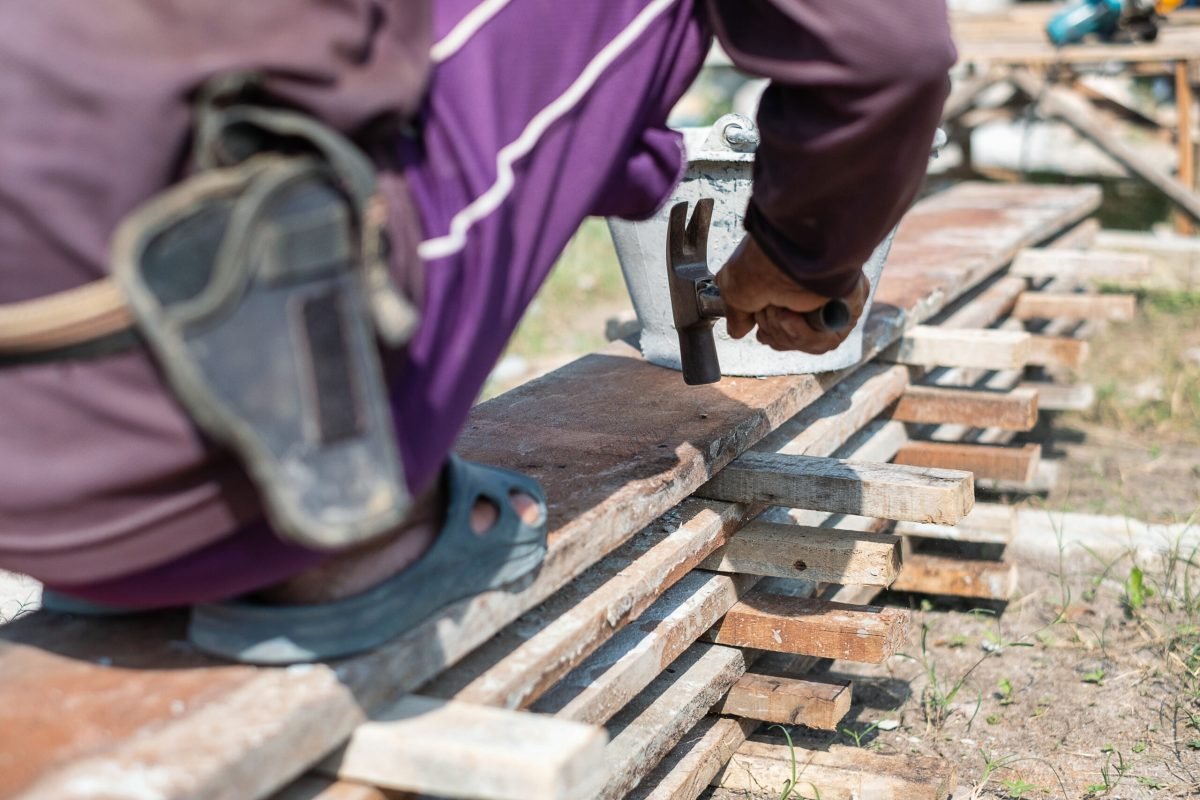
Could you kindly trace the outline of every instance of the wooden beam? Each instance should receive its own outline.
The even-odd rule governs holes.
[[[1078,369],[1086,363],[1091,348],[1086,340],[1065,336],[1033,335],[1031,341],[1031,351],[1028,365]]]
[[[1027,248],[1019,253],[1009,270],[1009,274],[1032,279],[1067,278],[1083,281],[1108,282],[1137,282],[1149,276],[1152,271],[1152,260],[1147,256],[1139,254],[1083,250],[1049,249]]]
[[[1008,315],[1020,294],[1028,289],[1028,281],[1008,275],[999,275],[969,294],[959,299],[930,322],[936,326],[949,329],[983,329],[991,327],[996,321]]]
[[[973,511],[954,526],[935,525],[925,523],[897,522],[894,529],[895,535],[993,545],[1005,546],[1014,538],[1016,526],[1016,510],[1012,506],[996,503],[976,503]]]
[[[919,467],[933,467],[968,471],[980,479],[1011,481],[1028,481],[1033,479],[1041,453],[1041,446],[1033,442],[1018,448],[965,443],[914,441],[907,444],[896,455],[896,463]]]
[[[729,611],[721,622],[709,632],[710,640],[720,644],[868,663],[882,663],[907,642],[912,617],[907,610],[874,606],[856,606],[807,598],[799,598],[753,591]]]
[[[1134,319],[1136,311],[1136,297],[1128,294],[1094,294],[1027,292],[1019,298],[1011,316],[1017,319],[1049,319],[1062,317],[1076,319],[1099,319],[1109,321],[1129,321]]]
[[[271,796],[271,800],[397,800],[394,794],[389,795],[374,787],[347,781],[330,782],[326,779],[314,776],[303,776],[283,790]]]
[[[187,622],[182,615],[98,622],[38,612],[0,628],[0,797],[73,800],[99,777],[116,787],[115,775],[144,781],[143,764],[152,763],[163,798],[267,796],[342,742],[365,716],[424,684],[543,601],[676,505],[738,454],[822,395],[838,378],[827,376],[786,376],[762,380],[728,379],[716,386],[684,390],[677,373],[647,364],[628,345],[615,344],[474,409],[457,446],[466,458],[520,470],[541,481],[549,496],[550,549],[533,581],[455,603],[407,634],[369,653],[301,670],[254,669],[223,664],[178,646]],[[920,202],[905,216],[864,335],[866,358],[1008,263],[1018,249],[1044,240],[1093,211],[1100,198],[1095,186],[1005,186],[963,183]],[[68,684],[75,690],[58,698],[43,687]],[[28,736],[32,724],[46,735]]]
[[[421,690],[425,695],[517,709],[531,704],[603,644],[660,600],[660,596],[726,540],[742,523],[746,508],[735,504],[689,499],[522,618]]]
[[[1065,89],[1051,85],[1023,70],[1011,70],[1008,79],[1036,103],[1043,112],[1062,120],[1113,158],[1132,173],[1148,182],[1165,195],[1194,220],[1200,220],[1200,197],[1192,189],[1159,170],[1151,164],[1134,148],[1115,135],[1110,126],[1084,99]]]
[[[735,502],[763,502],[791,507],[888,519],[953,523],[965,516],[973,504],[973,482],[969,473],[947,470],[918,468],[804,456],[787,456],[752,452],[743,455],[697,491],[700,496]]]
[[[849,681],[837,681],[791,678],[748,672],[730,689],[728,694],[714,709],[717,713],[767,722],[783,724],[797,724],[820,730],[834,730],[850,708],[852,691]]]
[[[605,750],[604,757],[609,779],[603,790],[595,796],[597,800],[616,800],[623,797],[637,785],[738,680],[745,670],[743,655],[738,649],[700,644],[695,644],[673,665],[672,670],[660,674],[641,695],[623,709],[614,721],[613,728],[620,731]]]
[[[563,679],[532,707],[537,711],[576,721],[600,724],[607,721],[639,693],[668,665],[687,649],[745,595],[757,580],[751,576],[730,576],[694,571],[663,593],[662,597],[640,617],[636,626],[625,628]]]
[[[1027,363],[1030,347],[1029,336],[1023,332],[992,329],[945,329],[935,326],[918,326],[906,332],[897,344],[880,355],[881,360],[928,368],[941,366],[992,369],[1020,369]]]
[[[825,528],[752,521],[706,560],[702,566],[715,571],[792,578],[844,585],[868,585],[887,586],[895,579],[900,567],[899,539],[891,534],[868,533]]]
[[[432,793],[438,796],[493,800],[556,800],[560,798],[587,798],[600,789],[606,778],[604,765],[607,736],[601,728],[549,717],[410,695],[357,729],[346,744],[317,767],[325,774],[390,789]]]
[[[831,389],[820,399],[783,424],[753,448],[754,452],[773,452],[798,455],[828,456],[856,432],[890,405],[907,388],[909,381],[908,370],[903,366],[872,363],[863,366]]]
[[[759,726],[757,721],[724,717],[705,717],[628,796],[629,800],[695,800],[728,762],[732,754]],[[797,677],[810,669],[819,659],[781,654],[764,654],[763,663],[774,662],[771,673]],[[826,599],[852,604],[869,603],[877,593],[876,587],[834,587]]]
[[[1095,404],[1095,391],[1093,385],[1085,383],[1081,384],[1067,385],[1039,382],[1021,383],[1022,387],[1035,388],[1038,393],[1039,409],[1043,411],[1087,411]]]
[[[819,797],[823,800],[862,800],[866,798],[887,798],[891,800],[945,800],[956,787],[956,771],[950,762],[944,759],[907,754],[885,755],[865,749],[835,746],[826,751],[747,740],[712,784],[723,789],[756,797],[767,787],[768,795],[798,775],[795,794],[801,797]]]
[[[934,424],[957,424],[975,427],[993,427],[1019,431],[1031,430],[1037,422],[1037,395],[1034,391],[1018,389],[1005,392],[991,392],[929,386],[911,386],[901,397],[891,412],[890,418],[911,423]]]
[[[1018,573],[1016,564],[990,561],[950,558],[920,554],[905,555],[904,563],[900,576],[890,589],[898,591],[1001,601],[1009,600],[1016,588]]]

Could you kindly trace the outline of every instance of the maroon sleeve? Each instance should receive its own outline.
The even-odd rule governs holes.
[[[748,73],[772,79],[757,112],[762,140],[756,156],[753,191],[745,227],[771,259],[806,288],[827,296],[844,296],[853,289],[862,264],[910,205],[923,179],[933,136],[949,86],[947,72],[956,59],[943,0],[706,0],[716,35],[735,65]]]

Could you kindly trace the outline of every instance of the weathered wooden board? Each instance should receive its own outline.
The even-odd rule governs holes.
[[[799,747],[790,749],[783,745],[748,740],[738,750],[713,784],[727,791],[748,793],[753,797],[777,795],[795,771],[800,775],[795,789],[798,796],[807,797],[819,796],[823,800],[864,800],[868,798],[886,798],[890,800],[946,800],[955,785],[956,770],[944,759],[908,755],[883,755],[866,749],[835,746],[826,751]]]
[[[843,513],[887,519],[936,522],[952,524],[969,512],[974,500],[973,482],[970,474],[959,471],[919,468],[807,456],[789,456],[752,452],[741,457],[696,491],[697,495],[732,502],[752,503],[760,502],[832,513]]]
[[[709,632],[710,640],[720,644],[869,663],[881,663],[907,642],[911,617],[907,610],[874,606],[858,606],[756,592],[752,592],[733,607],[719,624]]]
[[[821,395],[831,385],[826,378],[800,376],[759,380],[728,378],[713,387],[684,388],[677,373],[647,365],[629,347],[617,344],[475,409],[458,447],[463,456],[525,471],[544,483],[550,498],[551,549],[535,581],[518,591],[498,591],[456,604],[418,629],[373,653],[300,672],[219,665],[181,644],[185,619],[81,621],[40,612],[0,628],[0,789],[0,796],[68,800],[83,796],[79,787],[145,781],[149,766],[162,798],[253,798],[266,796],[347,738],[366,712],[385,707],[460,659],[678,503],[720,468]],[[1010,186],[963,184],[924,200],[910,212],[899,230],[866,332],[866,356],[891,343],[903,328],[929,318],[951,300],[1004,266],[1022,248],[1045,240],[1095,209],[1100,195],[1093,187]],[[222,736],[211,737],[207,723],[219,717]]]
[[[895,579],[900,567],[899,539],[894,535],[756,521],[751,522],[731,538],[702,564],[704,568],[722,572],[805,579],[824,583],[887,586]]]
[[[607,736],[601,728],[541,715],[409,695],[356,729],[347,743],[317,766],[325,774],[389,789],[413,791],[468,800],[585,800],[601,789],[608,779],[604,759]]]
[[[684,736],[680,743],[627,795],[627,800],[694,800],[703,793],[711,781],[725,766],[736,751],[759,725],[758,721],[725,717],[706,716]]]
[[[377,788],[348,781],[331,782],[316,776],[304,776],[274,796],[272,800],[397,800],[395,793],[390,796]]]
[[[469,702],[512,708],[528,706],[605,642],[645,612],[671,586],[705,558],[741,525],[747,508],[734,504],[688,499],[570,584],[508,627],[421,690],[423,694]]]
[[[1136,296],[1123,294],[1092,294],[1070,293],[1028,292],[1019,298],[1012,314],[1015,319],[1049,319],[1053,318],[1094,319],[1109,321],[1131,321],[1136,315]]]
[[[977,561],[920,554],[905,555],[904,563],[899,577],[891,587],[891,591],[899,591],[1002,601],[1008,600],[1016,588],[1018,573],[1016,564],[981,560]]]
[[[1085,383],[1069,385],[1041,382],[1028,382],[1020,384],[1022,388],[1032,388],[1038,392],[1039,409],[1045,411],[1087,411],[1095,404],[1095,390],[1093,386]]]
[[[662,674],[608,725],[614,737],[605,752],[605,760],[610,778],[607,787],[594,797],[598,800],[616,800],[623,797],[643,779],[744,673],[745,665],[741,650],[699,643],[692,646],[675,664],[672,670]]]
[[[738,681],[714,710],[719,713],[736,717],[781,724],[798,724],[821,730],[834,730],[851,707],[852,691],[850,682],[792,678],[747,672]]]
[[[885,361],[930,368],[939,366],[996,369],[1017,369],[1027,365],[1030,349],[1029,336],[1023,332],[992,329],[945,329],[939,326],[923,325],[908,330],[898,343],[882,353],[880,358]]]
[[[1152,263],[1148,256],[1130,253],[1106,253],[1101,251],[1027,248],[1018,254],[1009,270],[1010,274],[1028,278],[1071,278],[1084,281],[1101,282],[1137,282],[1150,275]]]
[[[980,444],[945,442],[911,442],[900,449],[896,456],[896,463],[921,467],[935,467],[968,471],[981,479],[1021,482],[1033,480],[1041,453],[1041,444],[1031,443],[1018,447],[1000,447]]]
[[[533,707],[537,711],[580,722],[604,723],[641,692],[746,594],[756,583],[755,577],[720,575],[698,570],[689,574],[668,590],[634,625],[621,631],[562,680]]]
[[[912,386],[907,389],[891,412],[891,418],[911,423],[968,425],[974,427],[994,427],[1017,431],[1027,431],[1033,429],[1037,419],[1037,395],[1035,391],[1016,389],[1005,392],[976,391],[932,386]]]
[[[1078,369],[1086,363],[1090,350],[1088,342],[1082,339],[1066,336],[1034,335],[1031,340],[1031,350],[1028,365],[1036,366],[1061,367],[1071,369]]]
[[[1014,538],[1016,526],[1016,508],[998,503],[976,503],[971,513],[952,526],[905,522],[897,522],[893,532],[898,535],[1001,546],[1007,545]]]

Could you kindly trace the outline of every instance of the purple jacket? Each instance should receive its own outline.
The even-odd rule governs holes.
[[[397,243],[396,271],[413,270],[420,225],[438,217],[430,173],[476,168],[447,159],[425,166],[424,183],[401,154],[411,149],[364,133],[410,123],[422,127],[450,85],[432,64],[430,45],[466,18],[479,0],[39,0],[7,15],[0,29],[0,303],[37,297],[91,281],[107,272],[108,237],[122,216],[179,177],[188,149],[192,93],[209,77],[234,69],[260,69],[274,94],[358,138],[379,161]],[[681,156],[661,122],[702,60],[711,31],[742,70],[774,79],[758,114],[762,136],[747,227],[777,264],[805,286],[832,296],[848,291],[861,264],[917,192],[954,57],[943,0],[677,0],[642,48],[631,49],[624,82],[664,75],[638,90],[659,99],[609,115],[625,127],[602,135],[627,144],[571,187],[596,198],[592,206],[547,218],[523,276],[511,303],[522,308],[584,214],[605,210],[643,216],[668,194],[681,172]],[[154,567],[229,537],[261,515],[253,488],[232,457],[204,441],[177,406],[146,353],[132,352],[96,360],[0,369],[0,566],[66,585],[102,580]],[[494,341],[483,354],[428,345],[424,376],[448,398],[422,401],[420,418],[397,420],[400,439],[427,443],[404,454],[415,489],[432,479],[516,316],[477,333]],[[651,0],[602,0],[565,4],[511,0],[484,32],[523,31],[502,50],[503,59],[555,59],[555,26],[625,25],[613,17],[652,5]],[[502,62],[478,81],[490,91],[514,95],[506,110],[521,109],[528,84],[488,80],[506,71]],[[475,129],[443,122],[445,152],[465,152]],[[435,322],[446,296],[429,289],[418,302]],[[577,69],[592,54],[562,53],[560,69]],[[476,292],[503,290],[470,284],[455,287],[456,303]],[[569,171],[551,172],[559,181],[576,179]],[[586,132],[573,140],[588,152]]]

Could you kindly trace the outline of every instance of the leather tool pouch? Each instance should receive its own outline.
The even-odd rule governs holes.
[[[406,342],[417,315],[387,282],[384,231],[369,222],[375,177],[367,159],[341,135],[298,113],[248,105],[220,105],[215,91],[202,106],[196,146],[199,171],[130,215],[119,228],[113,244],[114,275],[130,303],[139,329],[183,405],[203,432],[237,452],[258,487],[274,529],[285,539],[313,548],[343,548],[387,533],[401,521],[411,503],[394,434],[376,335],[393,347]]]

